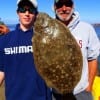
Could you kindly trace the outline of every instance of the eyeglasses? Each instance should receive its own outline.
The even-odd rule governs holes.
[[[20,9],[19,7],[17,11],[21,13],[25,13],[27,11],[32,14],[36,14],[37,12],[38,11],[34,8],[30,8],[20,7]]]
[[[67,7],[72,7],[73,3],[74,2],[59,2],[54,4],[57,6],[55,7],[60,8],[64,5]]]

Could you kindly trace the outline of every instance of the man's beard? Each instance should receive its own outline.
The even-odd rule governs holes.
[[[62,21],[68,21],[71,17],[74,11],[74,9],[72,9],[70,13],[68,12],[70,11],[64,11],[60,13],[57,12],[57,9],[55,12],[57,17]],[[63,18],[62,15],[59,14],[69,14],[66,18]]]

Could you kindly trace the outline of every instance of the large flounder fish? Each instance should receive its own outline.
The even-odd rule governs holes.
[[[38,72],[45,81],[48,86],[55,89],[58,93],[65,94],[73,91],[74,87],[76,86],[79,81],[81,76],[82,64],[82,56],[80,48],[76,41],[70,32],[66,27],[66,26],[59,21],[50,17],[50,16],[45,13],[39,13],[36,19],[34,26],[34,34],[32,39],[33,47],[33,53],[35,65]]]

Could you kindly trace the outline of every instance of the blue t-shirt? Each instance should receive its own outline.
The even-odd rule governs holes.
[[[5,35],[0,37],[0,71],[3,71],[5,74],[5,86],[6,92],[5,90],[6,100],[51,100],[52,97],[51,94],[50,88],[47,87],[43,79],[40,77],[35,68],[33,56],[32,43],[33,30],[31,29],[27,31],[23,32],[22,29],[21,31],[18,24],[16,28],[14,31],[12,31]]]

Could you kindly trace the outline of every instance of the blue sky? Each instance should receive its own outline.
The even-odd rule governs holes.
[[[75,10],[77,10],[80,14],[80,15],[81,20],[88,21],[86,22],[92,23],[96,23],[94,22],[99,23],[100,23],[100,0],[74,0],[75,6]],[[1,20],[5,22],[7,24],[12,24],[12,23],[16,24],[18,21],[18,17],[16,13],[17,3],[16,5],[17,0],[1,0],[0,5],[0,16]],[[53,1],[55,0],[37,0],[38,2],[38,7],[39,11],[48,13],[51,17],[54,17],[54,13],[52,9],[53,7]]]

